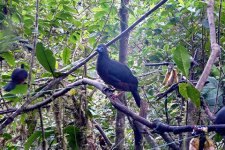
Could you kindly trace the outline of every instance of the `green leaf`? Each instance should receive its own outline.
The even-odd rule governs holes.
[[[184,6],[184,1],[182,0],[178,0],[179,3],[183,6]]]
[[[157,35],[162,33],[162,30],[158,28],[153,30],[154,31],[154,35]]]
[[[1,53],[0,55],[3,59],[4,57],[4,59],[11,67],[15,66],[15,59],[12,53],[13,52],[3,52],[5,53]]]
[[[74,32],[74,33],[70,35],[69,40],[71,42],[75,44],[76,44],[76,43],[80,38],[80,32]]]
[[[38,131],[40,130],[36,131],[29,137],[24,145],[24,149],[27,150],[29,150],[33,143],[40,138],[41,140],[42,138],[41,134],[42,136],[42,131]],[[45,137],[48,138],[54,134],[54,130],[50,128],[47,128],[45,131]]]
[[[179,86],[179,91],[182,96],[186,99],[188,99],[187,86],[188,86],[187,83],[180,83]]]
[[[173,25],[175,25],[179,22],[179,18],[177,17],[172,17],[174,18],[170,18],[169,22]]]
[[[223,138],[219,133],[216,133],[214,140],[215,138],[215,142],[220,142],[224,139]]]
[[[27,118],[27,114],[23,114],[21,115],[20,116],[20,122],[21,124],[25,124]]]
[[[64,75],[64,73],[60,72],[56,72],[58,71],[54,72],[53,76],[55,77],[59,77]]]
[[[41,131],[37,131],[35,132],[29,137],[24,145],[24,150],[29,150],[32,145],[32,143],[40,137],[42,133]]]
[[[15,90],[14,88],[11,92],[10,90],[10,93],[15,94],[26,94],[27,93],[28,85],[26,84],[18,84],[20,85],[16,85]]]
[[[69,48],[65,48],[63,51],[62,56],[63,60],[63,64],[66,65],[70,64],[69,63],[69,59],[70,59],[71,52]]]
[[[196,106],[196,107],[200,107],[200,92],[191,84],[190,83],[188,87],[187,85],[187,91],[188,95],[191,100]]]
[[[56,60],[54,56],[52,51],[48,49],[45,49],[45,48],[42,43],[37,43],[36,51],[36,55],[39,62],[45,69],[54,75],[55,68],[56,62]]]
[[[200,93],[192,84],[186,83],[183,83],[179,84],[179,91],[182,96],[186,99],[188,100],[189,97],[190,99],[193,103],[194,103],[196,107],[199,107],[200,105]]]
[[[208,83],[204,86],[202,91],[201,92],[201,93],[204,98],[204,99],[207,103],[211,111],[214,111],[215,108],[217,108],[216,110],[217,112],[219,108],[223,106],[223,91],[221,87],[219,85],[219,81],[217,80],[213,77],[208,77],[207,82]],[[217,102],[216,100],[217,98]]]
[[[13,94],[9,93],[5,94],[4,93],[3,98],[8,101],[18,102],[20,99],[20,98]]]
[[[176,47],[177,48],[173,50],[173,58],[178,68],[183,74],[185,76],[188,78],[190,65],[191,61],[190,57],[191,59],[191,57],[188,53],[187,49],[181,45],[179,45]]]
[[[92,9],[94,13],[95,12],[100,12],[104,11],[104,9],[100,7],[96,7]]]
[[[79,128],[75,127],[71,125],[72,126],[66,126],[68,127],[64,128],[64,132],[66,136],[68,142],[68,146],[69,145],[71,149],[75,150],[79,150],[79,148],[78,144],[81,142],[78,142],[82,139],[80,139],[81,135],[80,137],[80,132]]]
[[[3,137],[5,141],[12,139],[12,135],[7,133],[2,133],[4,134],[0,135],[0,137]]]

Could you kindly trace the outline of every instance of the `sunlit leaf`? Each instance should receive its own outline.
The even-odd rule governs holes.
[[[5,53],[1,53],[0,56],[5,59],[6,62],[11,66],[15,66],[16,62],[15,64],[15,59],[13,54],[11,53],[13,52],[3,52]]]
[[[16,85],[15,90],[14,88],[11,92],[10,90],[10,93],[15,94],[26,94],[27,93],[28,85],[26,84],[18,84],[20,85]]]
[[[192,84],[188,84],[187,88],[187,92],[189,97],[193,103],[194,103],[196,107],[200,107],[200,93]]]
[[[194,103],[196,107],[200,107],[200,93],[192,84],[188,83],[183,83],[179,84],[179,91],[182,96],[187,100],[189,99]]]
[[[56,60],[54,56],[52,51],[48,49],[45,49],[45,48],[42,43],[38,43],[36,49],[36,55],[39,62],[45,69],[53,74],[54,74],[55,68]]]
[[[187,86],[188,86],[187,83],[180,83],[179,86],[179,91],[182,96],[186,99],[188,99]]]
[[[184,1],[182,0],[178,0],[179,3],[183,6],[184,6]]]
[[[177,48],[173,50],[173,58],[178,68],[183,74],[184,75],[188,78],[190,65],[191,61],[190,56],[188,53],[187,49],[181,45],[179,45],[176,47]]]
[[[69,64],[70,61],[69,61],[71,53],[70,49],[69,48],[65,48],[63,51],[62,57],[63,59],[63,64],[65,65]]]

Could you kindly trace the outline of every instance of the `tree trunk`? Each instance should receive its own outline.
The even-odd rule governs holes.
[[[62,104],[61,100],[63,99],[59,98],[53,102],[53,108],[54,116],[56,124],[56,128],[55,133],[57,141],[58,144],[57,149],[62,149],[66,150],[65,139],[64,140],[63,127],[63,120],[62,122],[63,114],[62,107],[61,102]]]
[[[118,111],[117,110],[116,121],[116,131],[115,148],[117,150],[121,150],[125,149],[124,146],[124,142],[125,134],[124,136],[125,124],[125,116],[122,112]],[[121,7],[119,11],[119,14],[121,19],[120,24],[121,28],[121,32],[125,30],[128,26],[128,11],[126,7],[129,3],[129,0],[121,0]],[[120,42],[119,60],[122,63],[126,64],[127,55],[128,43],[129,34],[126,34],[121,38],[119,42]],[[121,102],[125,104],[125,96],[124,93],[121,97]]]

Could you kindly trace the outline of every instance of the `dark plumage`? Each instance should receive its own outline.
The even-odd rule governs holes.
[[[24,69],[24,63],[23,65],[22,63],[21,68],[17,68],[12,72],[11,76],[11,80],[3,89],[8,92],[12,90],[16,87],[17,84],[19,84],[23,83],[26,79],[28,75],[27,71]]]
[[[99,53],[97,61],[97,71],[99,75],[105,83],[106,83],[113,86],[117,89],[124,91],[130,91],[132,94],[138,107],[140,107],[140,103],[141,99],[138,92],[138,82],[137,78],[133,75],[130,69],[125,65],[117,61],[110,59],[108,54],[107,47],[103,44],[101,44],[97,47],[96,51]]]
[[[225,124],[225,106],[219,110],[216,114],[216,117],[214,121],[214,124]],[[225,134],[225,130],[223,129],[216,129],[216,132],[224,136]]]

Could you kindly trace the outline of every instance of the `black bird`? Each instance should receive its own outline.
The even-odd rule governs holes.
[[[214,124],[225,124],[225,106],[223,107],[216,113],[216,117],[214,121]],[[216,129],[216,132],[224,136],[225,134],[225,130],[223,129]]]
[[[28,75],[27,71],[24,69],[24,64],[21,64],[21,68],[17,68],[12,72],[11,76],[11,80],[3,89],[8,92],[12,90],[16,87],[17,84],[22,84],[26,79]]]
[[[96,50],[98,52],[97,67],[97,71],[99,75],[105,83],[106,83],[113,86],[117,89],[124,91],[130,91],[132,94],[138,107],[140,107],[140,103],[141,99],[138,92],[138,82],[137,78],[133,75],[131,71],[126,65],[114,60],[110,59],[108,54],[107,47],[103,44],[99,44]]]

